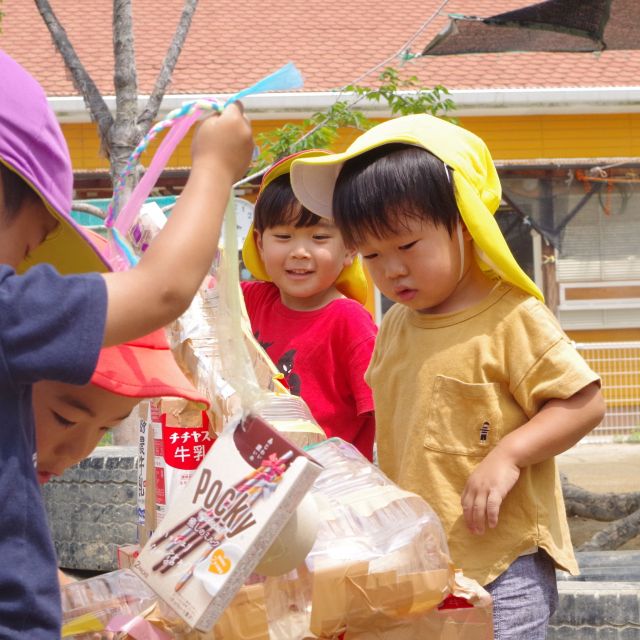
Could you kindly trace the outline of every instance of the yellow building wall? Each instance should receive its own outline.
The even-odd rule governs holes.
[[[550,158],[631,157],[640,156],[640,114],[503,116],[471,117],[459,118],[459,123],[484,139],[496,160]],[[74,123],[61,125],[68,143],[75,171],[108,169],[108,161],[101,156],[97,127],[94,123]],[[172,168],[190,166],[189,153],[191,137],[189,134],[177,148],[168,165]],[[254,134],[267,132],[283,125],[285,120],[258,120],[253,122]],[[356,130],[344,131],[335,146],[335,150],[342,150],[359,134]],[[143,164],[148,163],[161,137],[152,142],[142,158]]]
[[[484,117],[460,118],[460,124],[476,133],[486,141],[496,160],[550,158],[632,157],[640,155],[640,113],[629,114],[574,115]]]
[[[614,329],[578,330],[567,330],[566,332],[569,338],[577,343],[584,342],[640,342],[640,327],[636,328]]]

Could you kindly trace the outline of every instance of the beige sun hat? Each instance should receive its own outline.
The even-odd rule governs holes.
[[[380,146],[392,143],[404,143],[424,148],[436,156],[452,169],[457,204],[462,218],[473,239],[478,262],[483,269],[492,271],[499,277],[541,300],[544,296],[515,260],[494,217],[501,200],[501,186],[491,155],[484,141],[469,131],[434,116],[421,114],[406,116],[383,122],[364,133],[353,142],[345,152],[327,156],[295,158],[290,169],[292,188],[299,201],[309,210],[323,217],[333,218],[332,205],[335,183],[344,163],[348,160]]]

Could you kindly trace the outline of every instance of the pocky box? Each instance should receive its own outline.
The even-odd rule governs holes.
[[[246,580],[312,485],[322,468],[308,455],[285,438],[260,417],[251,415],[222,433],[211,448],[189,482],[173,500],[164,518],[134,564],[135,572],[191,626],[204,631],[211,628]]]

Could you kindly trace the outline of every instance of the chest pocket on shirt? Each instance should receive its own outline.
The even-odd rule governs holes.
[[[500,441],[501,433],[499,397],[500,385],[495,383],[483,383],[477,384],[467,383],[444,376],[436,376],[431,403],[427,419],[424,442],[426,448],[445,453],[472,456],[484,456]]]

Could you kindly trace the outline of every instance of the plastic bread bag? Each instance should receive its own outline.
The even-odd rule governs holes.
[[[236,595],[211,631],[203,633],[191,630],[161,601],[139,615],[158,630],[180,640],[284,640],[337,639],[344,633],[344,640],[403,640],[407,638],[445,638],[449,640],[489,640],[492,636],[491,598],[479,584],[452,570],[443,533],[438,519],[424,500],[395,486],[353,447],[335,438],[313,447],[310,452],[326,468],[315,481],[312,493],[319,516],[319,530],[312,550],[296,569],[282,576],[268,577],[253,574]]]
[[[438,518],[425,501],[414,494],[400,490],[352,446],[338,439],[331,439],[309,448],[310,453],[325,468],[315,482],[311,493],[319,516],[319,527],[315,543],[305,561],[286,575],[261,578],[255,575],[252,584],[245,585],[214,627],[215,640],[305,640],[313,638],[336,638],[375,629],[381,638],[424,617],[437,607],[454,588],[454,575],[444,534]],[[247,627],[247,615],[251,611],[253,624]]]
[[[61,590],[63,617],[62,638],[74,638],[85,640],[93,640],[103,632],[106,634],[109,623],[117,616],[136,617],[154,605],[157,600],[155,593],[142,582],[132,571],[126,569],[104,574],[85,580],[67,584]]]
[[[390,628],[408,619],[413,619],[436,607],[452,589],[454,571],[449,557],[447,543],[440,521],[429,505],[419,496],[402,490],[359,453],[355,447],[339,439],[332,439],[310,448],[310,452],[325,469],[314,484],[312,494],[319,508],[320,524],[315,544],[306,559],[307,574],[301,578],[310,582],[305,589],[311,592],[309,631],[321,637],[330,637],[348,629],[352,631],[363,628]],[[271,618],[275,615],[267,603]]]
[[[193,630],[165,603],[130,570],[119,570],[65,585],[62,589],[63,624],[61,637],[66,640],[162,640],[213,640],[217,637],[214,631],[204,632]],[[263,623],[266,618],[262,585],[257,585],[259,598],[255,599],[256,589],[247,584],[234,600],[230,609],[242,612],[242,627],[251,629]],[[219,632],[224,628],[225,621],[218,625]]]

